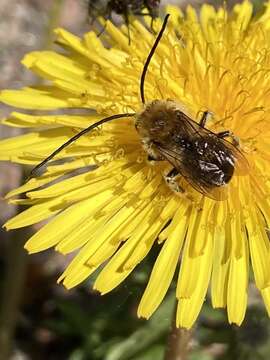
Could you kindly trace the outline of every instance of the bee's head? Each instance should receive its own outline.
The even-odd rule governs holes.
[[[146,106],[142,112],[138,114],[136,119],[135,126],[138,132],[141,137],[147,137],[151,139],[156,140],[160,138],[165,138],[171,134],[174,128],[175,121],[177,121],[177,116],[176,105],[174,101],[168,100],[167,101],[161,100],[155,100],[146,105]]]

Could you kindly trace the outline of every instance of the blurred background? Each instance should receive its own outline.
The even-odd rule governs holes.
[[[102,297],[91,290],[93,277],[74,290],[68,291],[55,282],[70,259],[59,255],[53,251],[27,256],[23,248],[24,243],[39,226],[10,232],[0,229],[0,360],[44,360],[102,360],[160,360],[164,358],[174,309],[174,293],[175,285],[173,283],[164,303],[149,321],[136,318],[137,305],[145,287],[152,266],[157,253],[154,248],[151,254],[131,276],[126,280],[124,284],[111,293]],[[53,28],[61,26],[78,35],[82,34],[91,28],[87,13],[87,0],[0,0],[0,88],[18,88],[38,81],[31,73],[23,68],[20,61],[24,54],[33,50],[53,47]],[[225,311],[211,309],[210,300],[206,299],[202,312],[189,342],[189,356],[184,358],[195,360],[230,359],[270,359],[269,327],[270,323],[260,297],[251,282],[248,311],[244,323],[240,328],[228,325]],[[0,226],[19,210],[14,206],[9,206],[3,201],[3,197],[9,190],[18,186],[25,178],[23,169],[13,164],[0,163]],[[20,130],[0,126],[0,138],[18,135]],[[199,8],[200,0],[189,1],[174,0],[169,1],[184,8],[189,3]],[[10,109],[0,103],[0,118],[6,117]],[[261,10],[263,5],[261,1],[254,1],[255,12]],[[209,1],[216,6],[224,2],[220,1]],[[234,1],[227,1],[228,5],[232,5]],[[167,1],[161,1],[162,7]]]

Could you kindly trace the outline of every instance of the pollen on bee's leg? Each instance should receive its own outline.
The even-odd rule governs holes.
[[[180,194],[178,193],[183,194],[185,193],[185,191],[179,184],[176,180],[177,179],[166,178],[165,176],[165,180],[170,189],[174,192]]]
[[[165,180],[167,184],[170,188],[173,191],[177,193],[185,193],[185,191],[181,186],[179,183],[179,171],[178,173],[177,169],[173,168],[173,169],[169,171],[169,173],[163,175]]]
[[[181,183],[183,179],[177,169],[173,168],[168,172],[164,171],[166,172],[162,175],[167,185],[174,194],[189,201],[194,203],[195,202],[195,198],[189,190],[184,188]],[[183,185],[185,186],[184,182]]]

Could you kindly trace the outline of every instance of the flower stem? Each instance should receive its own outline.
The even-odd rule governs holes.
[[[176,306],[173,314],[170,333],[169,333],[166,350],[164,360],[187,360],[189,355],[189,345],[191,340],[192,334],[192,330],[189,330],[181,328],[177,328],[176,325]]]

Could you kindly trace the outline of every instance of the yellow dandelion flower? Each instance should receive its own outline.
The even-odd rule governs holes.
[[[216,10],[211,5],[203,5],[198,15],[192,7],[187,7],[185,14],[175,7],[168,8],[171,18],[149,66],[145,82],[145,94],[147,101],[172,99],[183,104],[192,118],[198,121],[200,112],[208,110],[214,114],[206,127],[216,133],[230,129],[240,140],[241,149],[249,164],[248,176],[233,176],[228,187],[228,199],[216,201],[201,194],[181,179],[185,193],[180,195],[172,191],[162,176],[169,164],[161,160],[150,165],[131,117],[104,124],[102,128],[84,136],[58,154],[56,158],[69,160],[57,165],[50,164],[41,176],[33,178],[6,196],[11,202],[30,206],[9,221],[4,225],[8,230],[30,225],[46,219],[53,218],[26,243],[25,248],[32,253],[53,247],[62,254],[77,253],[58,281],[68,288],[72,288],[84,280],[103,264],[93,287],[103,294],[109,292],[121,283],[147,255],[156,241],[160,245],[160,250],[138,309],[138,316],[149,318],[162,301],[180,264],[176,293],[177,303],[176,326],[190,328],[198,316],[210,284],[213,308],[227,307],[229,323],[242,324],[246,309],[250,257],[256,283],[270,314],[270,247],[267,232],[270,222],[270,185],[267,167],[269,163],[270,109],[269,81],[270,77],[270,3],[266,4],[265,11],[260,17],[252,18],[252,5],[248,0],[234,6],[231,14],[223,8]],[[5,125],[34,129],[27,134],[0,142],[0,159],[34,166],[78,132],[101,119],[119,113],[141,113],[143,106],[140,99],[139,84],[144,63],[156,37],[143,25],[135,19],[130,26],[130,46],[125,25],[120,30],[108,21],[103,35],[106,47],[94,32],[89,32],[81,39],[62,29],[56,29],[57,42],[64,50],[60,52],[49,51],[33,52],[24,57],[23,64],[46,80],[45,85],[17,90],[3,90],[0,95],[1,102],[20,108],[42,110],[39,115],[14,112],[4,121]],[[55,109],[77,109],[77,112],[61,115],[43,113]],[[79,108],[96,109],[93,113],[80,114]],[[26,194],[22,199],[11,199],[17,194]],[[79,174],[73,171],[84,168],[84,172]],[[160,18],[155,25],[160,27],[162,23]]]

